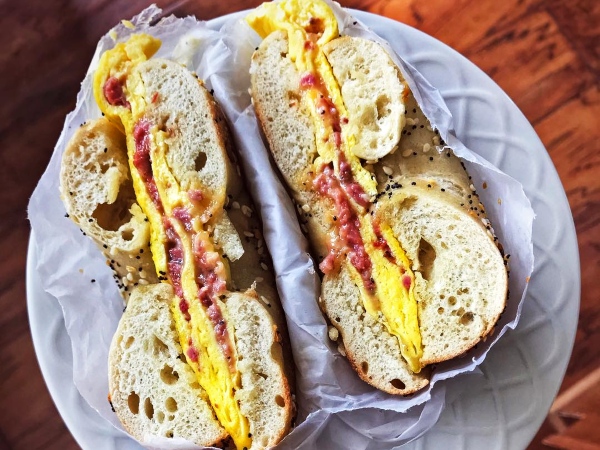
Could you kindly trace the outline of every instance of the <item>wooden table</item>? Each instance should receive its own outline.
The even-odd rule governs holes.
[[[489,74],[514,100],[534,126],[551,156],[567,192],[579,238],[582,282],[581,313],[574,350],[561,391],[570,388],[600,365],[600,203],[600,9],[599,0],[426,0],[344,0],[343,6],[366,10],[408,23],[455,48]],[[26,203],[49,159],[66,114],[73,109],[77,93],[99,37],[122,18],[129,18],[149,4],[149,0],[114,1],[104,0],[27,0],[16,2],[3,2],[0,17],[1,66],[0,95],[3,99],[0,111],[0,214],[1,218],[0,259],[0,449],[61,450],[78,448],[52,403],[39,370],[29,334],[25,296],[25,265],[29,226],[26,217]],[[194,14],[202,20],[258,5],[260,0],[217,1],[159,0],[159,6],[178,15]],[[541,438],[554,431],[548,422],[542,428],[530,448],[542,448]],[[586,428],[591,443],[599,439],[600,422]]]

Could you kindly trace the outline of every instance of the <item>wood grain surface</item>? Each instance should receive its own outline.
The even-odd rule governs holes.
[[[582,289],[580,319],[574,350],[561,391],[573,386],[600,365],[600,147],[600,0],[427,0],[344,0],[343,6],[366,10],[408,23],[456,49],[489,74],[509,95],[532,123],[552,158],[568,195],[578,235],[581,263]],[[121,19],[130,17],[149,4],[149,0],[25,0],[0,2],[0,68],[0,96],[3,100],[0,109],[0,303],[0,450],[66,450],[78,448],[52,403],[38,367],[29,332],[25,294],[25,265],[29,226],[26,216],[27,202],[49,159],[66,114],[75,106],[76,94],[100,36]],[[258,5],[258,0],[159,0],[158,6],[178,15],[194,14],[202,20]],[[541,439],[555,431],[547,422],[530,445],[532,449],[544,448]],[[597,413],[595,425],[586,424],[589,429],[600,428]]]

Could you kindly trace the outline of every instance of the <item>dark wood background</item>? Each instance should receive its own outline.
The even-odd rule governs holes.
[[[566,392],[600,365],[600,145],[600,0],[342,0],[343,6],[366,10],[408,23],[453,47],[479,66],[505,90],[532,123],[551,156],[567,193],[578,233],[582,281],[581,313],[574,351],[560,392]],[[77,93],[99,37],[119,20],[130,17],[149,4],[150,0],[31,0],[11,1],[0,1],[0,99],[0,266],[0,449],[61,450],[78,448],[54,407],[41,376],[33,350],[27,317],[25,293],[25,267],[29,225],[26,218],[26,204],[49,159],[66,114],[73,109]],[[159,6],[178,15],[194,14],[202,20],[258,5],[259,0],[159,0]],[[548,420],[529,448],[543,448],[542,439],[556,431]],[[583,437],[591,443],[600,440],[598,420]],[[600,388],[600,383],[592,384],[595,394]]]

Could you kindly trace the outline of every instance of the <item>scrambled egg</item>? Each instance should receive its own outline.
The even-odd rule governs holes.
[[[370,198],[377,193],[377,183],[370,171],[364,168],[360,160],[351,150],[356,141],[356,137],[348,133],[349,127],[342,125],[348,122],[348,115],[342,98],[340,86],[335,78],[331,67],[321,48],[339,35],[337,20],[331,8],[321,0],[284,0],[277,3],[265,3],[247,17],[248,24],[263,38],[277,30],[287,31],[289,45],[288,56],[295,65],[301,76],[300,89],[303,93],[302,100],[311,114],[316,132],[316,147],[319,155],[310,171],[318,173],[323,165],[333,162],[336,175],[340,174],[339,149],[350,166],[353,178]],[[381,230],[395,260],[395,264],[384,256],[384,252],[373,244],[377,241],[370,216],[366,209],[355,203],[354,209],[360,220],[360,233],[372,266],[372,274],[376,287],[375,295],[367,291],[359,273],[349,262],[345,262],[357,286],[361,287],[361,294],[366,310],[384,323],[390,333],[399,339],[402,354],[413,372],[420,372],[422,349],[418,318],[417,304],[414,294],[414,276],[405,253],[387,224],[380,224]],[[320,98],[323,93],[335,108],[340,118],[337,131],[335,121],[325,119],[320,109],[324,106]],[[341,132],[341,139],[334,139],[335,132]]]
[[[135,71],[136,66],[150,58],[162,44],[159,40],[145,34],[137,34],[103,54],[94,77],[94,95],[98,105],[107,118],[121,127],[126,135],[129,160],[134,188],[138,202],[146,214],[151,224],[151,248],[157,271],[167,281],[167,273],[177,293],[178,285],[169,270],[169,238],[163,219],[174,217],[176,208],[184,208],[191,212],[186,228],[185,220],[169,220],[179,239],[178,245],[182,253],[180,292],[188,305],[187,316],[180,306],[181,298],[175,297],[171,307],[183,352],[197,376],[199,384],[204,388],[219,421],[233,439],[239,449],[251,447],[252,443],[248,420],[241,412],[234,392],[241,387],[241,378],[235,367],[236,358],[232,326],[228,316],[226,306],[218,299],[212,299],[220,308],[230,341],[231,354],[228,360],[217,338],[215,327],[206,308],[200,302],[193,248],[194,244],[201,244],[204,254],[216,261],[216,272],[223,279],[228,280],[228,266],[215,249],[204,226],[203,214],[207,215],[223,205],[225,192],[216,192],[214,198],[193,203],[190,199],[187,190],[182,190],[166,161],[168,149],[168,134],[158,129],[157,124],[147,123],[142,138],[148,139],[149,155],[151,162],[151,176],[158,192],[160,208],[155,197],[149,194],[147,182],[134,163],[136,148],[136,132],[141,133],[137,128],[145,119],[145,111],[155,99],[152,93],[148,93],[140,76]],[[191,186],[206,193],[202,186]]]

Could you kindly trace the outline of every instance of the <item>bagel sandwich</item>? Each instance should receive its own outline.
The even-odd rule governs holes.
[[[144,445],[161,438],[183,438],[202,446],[233,446],[238,449],[259,449],[273,446],[289,432],[295,411],[293,399],[293,366],[285,323],[257,216],[243,183],[225,120],[214,98],[195,75],[177,62],[153,57],[162,42],[148,34],[135,34],[102,55],[94,75],[94,97],[104,117],[82,125],[65,150],[60,190],[70,217],[77,220],[84,232],[91,226],[101,230],[94,238],[103,250],[121,251],[134,260],[115,267],[132,275],[125,275],[128,303],[111,345],[109,356],[109,400],[126,430]],[[104,234],[115,233],[115,243],[109,243]],[[103,211],[112,221],[96,220]],[[74,208],[69,198],[84,199]]]
[[[444,143],[423,114],[401,72],[381,45],[366,39],[340,35],[337,19],[328,4],[321,0],[285,0],[260,5],[245,20],[263,39],[251,58],[251,94],[255,111],[275,162],[298,209],[302,227],[306,231],[323,278],[319,303],[330,324],[330,334],[361,379],[387,393],[403,395],[414,393],[429,384],[432,365],[461,356],[490,334],[507,303],[507,272],[501,248],[464,165]]]

